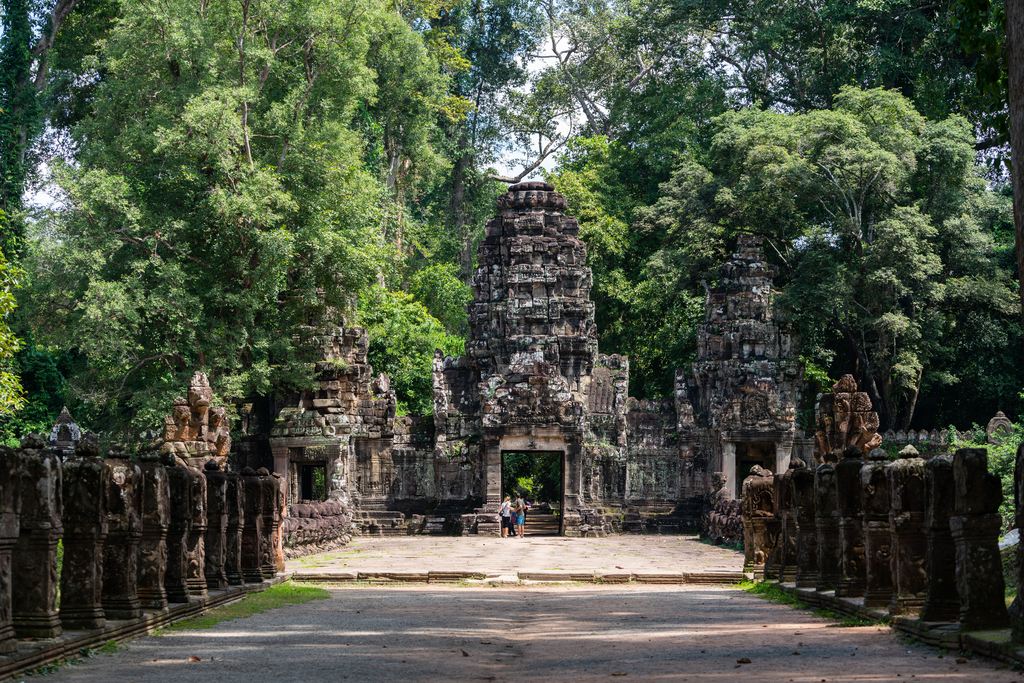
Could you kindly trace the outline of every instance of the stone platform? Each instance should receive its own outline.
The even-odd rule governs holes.
[[[529,536],[524,538],[468,537],[446,537],[358,538],[342,550],[293,560],[287,563],[287,570],[296,581],[344,582],[358,581],[412,581],[436,583],[465,580],[526,581],[570,581],[612,583],[733,583],[743,579],[743,553],[700,542],[695,536],[618,536],[596,539],[567,538],[552,536]]]

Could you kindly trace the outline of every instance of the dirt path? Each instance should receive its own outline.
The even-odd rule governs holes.
[[[528,535],[522,539],[489,537],[439,537],[419,536],[376,539],[357,538],[342,550],[289,561],[286,568],[300,578],[303,572],[319,573],[363,571],[418,572],[427,570],[501,572],[560,570],[689,571],[742,571],[743,553],[699,542],[695,536],[650,536],[628,535],[591,539]]]
[[[989,661],[956,662],[958,656],[904,643],[887,628],[875,626],[843,628],[803,612],[727,588],[626,586],[597,588],[571,585],[492,588],[419,586],[334,588],[331,598],[220,624],[211,630],[178,632],[135,640],[127,650],[64,669],[51,680],[111,683],[121,681],[195,683],[227,683],[337,681],[512,681],[661,681],[852,682],[905,681],[943,683],[1008,683],[1022,678]]]

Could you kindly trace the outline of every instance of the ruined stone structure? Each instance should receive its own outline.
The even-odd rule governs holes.
[[[231,450],[230,424],[223,407],[211,407],[212,393],[206,373],[196,372],[191,381],[186,398],[175,398],[172,414],[165,417],[162,450],[180,459],[182,465],[199,468],[203,467],[208,460],[213,458],[223,467]]]
[[[999,477],[988,471],[986,449],[960,449],[953,455],[937,455],[925,461],[913,447],[907,447],[894,462],[883,449],[873,449],[865,463],[859,445],[833,451],[840,461],[820,463],[814,468],[797,467],[787,472],[792,488],[792,498],[781,497],[777,510],[796,518],[797,547],[795,573],[786,571],[782,553],[764,567],[764,576],[787,585],[787,591],[808,595],[814,604],[834,606],[851,613],[885,609],[892,616],[908,619],[917,635],[933,629],[937,635],[1001,629],[1013,623],[1015,638],[1020,642],[1024,628],[1019,600],[1007,614],[1004,599],[1004,584],[997,543],[1000,526],[998,511],[1002,495]],[[744,485],[743,512],[745,525],[751,528],[763,517],[761,491],[751,476]],[[1019,449],[1016,469],[1017,518],[1024,495],[1024,447]],[[756,548],[759,542],[755,533],[751,542]]]
[[[865,455],[882,444],[882,437],[877,434],[879,419],[873,407],[868,393],[857,391],[857,384],[852,375],[846,374],[833,386],[833,392],[823,394],[819,397],[816,413],[815,458],[817,462],[837,462],[845,448],[853,446],[861,449]]]
[[[433,416],[396,418],[396,401],[387,379],[366,363],[368,337],[360,327],[308,331],[309,343],[318,353],[315,390],[244,404],[240,411],[242,436],[236,444],[234,469],[264,467],[287,478],[288,503],[340,502],[358,532],[373,534],[442,533],[497,533],[503,453],[558,453],[562,463],[561,533],[599,536],[612,531],[696,531],[711,490],[711,475],[720,471],[733,500],[753,465],[784,472],[794,450],[811,459],[812,440],[803,438],[794,421],[803,378],[795,336],[772,318],[771,285],[776,268],[763,261],[759,238],[741,235],[736,254],[722,269],[722,284],[707,290],[707,318],[699,333],[698,360],[691,369],[677,371],[674,398],[663,401],[629,399],[629,359],[599,352],[590,291],[592,279],[576,219],[564,215],[566,200],[545,183],[520,183],[501,196],[479,249],[469,314],[470,334],[462,357],[435,356]],[[289,543],[297,543],[299,529],[289,525]]]

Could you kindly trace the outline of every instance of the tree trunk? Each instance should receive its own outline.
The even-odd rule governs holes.
[[[452,187],[449,206],[452,229],[462,243],[460,254],[461,269],[468,283],[471,279],[472,255],[471,251],[472,243],[470,231],[466,227],[466,210],[465,206],[467,177],[472,166],[473,158],[469,150],[464,137],[459,141],[459,155],[454,165],[452,176]]]
[[[1007,40],[1008,78],[1008,124],[1011,143],[1013,211],[1015,230],[1015,242],[1020,296],[1022,305],[1021,314],[1024,322],[1024,0],[1005,0],[1005,13]]]

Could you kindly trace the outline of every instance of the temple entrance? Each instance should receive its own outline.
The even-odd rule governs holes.
[[[301,499],[311,501],[321,501],[326,500],[327,496],[326,477],[326,464],[322,462],[314,462],[310,463],[297,463],[300,475],[300,481]]]
[[[525,532],[527,536],[546,535],[562,535],[562,512],[564,504],[564,456],[563,452],[504,451],[501,460],[501,497],[521,495],[531,506],[526,518]]]
[[[772,442],[738,442],[736,446],[737,487],[741,487],[744,479],[749,476],[752,466],[758,465],[774,472],[776,465],[776,444]]]

